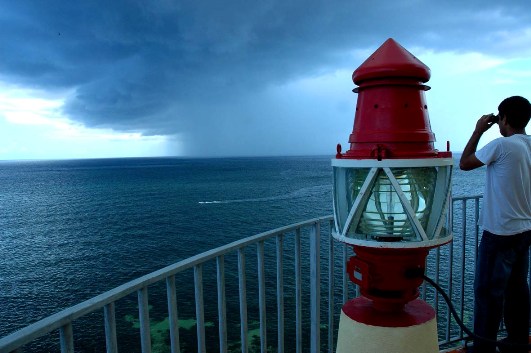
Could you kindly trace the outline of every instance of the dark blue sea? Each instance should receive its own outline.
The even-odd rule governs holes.
[[[332,170],[329,156],[312,157],[227,158],[213,159],[146,158],[0,162],[0,337],[60,310],[113,288],[130,280],[209,249],[261,232],[296,222],[332,214]],[[484,169],[464,173],[454,168],[453,195],[476,195],[482,193]]]

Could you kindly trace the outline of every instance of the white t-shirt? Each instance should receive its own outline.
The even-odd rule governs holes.
[[[486,181],[482,211],[479,222],[483,229],[498,235],[512,235],[531,230],[531,136],[520,134],[516,134],[509,137],[502,137],[492,141],[475,153],[476,157],[487,166]]]

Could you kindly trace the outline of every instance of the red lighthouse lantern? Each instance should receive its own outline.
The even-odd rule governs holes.
[[[361,296],[346,303],[343,308],[340,323],[337,352],[409,352],[438,352],[435,311],[418,297],[429,249],[445,244],[452,239],[449,208],[452,165],[451,151],[439,152],[434,147],[435,137],[431,130],[424,92],[430,88],[424,84],[430,77],[430,69],[393,39],[389,39],[353,72],[353,82],[359,86],[354,90],[358,95],[353,131],[349,139],[350,149],[343,154],[339,144],[336,158],[331,161],[334,171],[334,198],[335,238],[352,246],[355,254],[347,263],[347,270],[352,281],[360,286]]]

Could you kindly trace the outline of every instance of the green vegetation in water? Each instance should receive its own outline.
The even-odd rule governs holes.
[[[160,321],[150,318],[150,328],[152,348],[152,353],[168,353],[172,350],[167,343],[167,339],[169,334],[169,318],[167,317]],[[258,321],[251,321],[249,324],[247,333],[248,351],[251,353],[257,353],[261,351],[260,336],[260,325]],[[189,331],[195,329],[197,322],[194,318],[187,319],[179,319],[179,329]],[[228,342],[228,352],[241,352],[241,340]],[[140,327],[139,319],[133,315],[127,315],[123,318],[131,324],[133,328],[139,329]],[[268,345],[267,352],[273,353],[277,351],[274,346]],[[212,322],[206,322],[204,327],[213,327],[216,325]],[[327,324],[320,324],[320,330],[326,330],[328,326]],[[184,352],[182,348],[180,352]]]
[[[260,331],[260,325],[259,321],[250,321],[248,324],[247,338],[248,346],[248,353],[257,353],[261,352]],[[242,341],[239,340],[228,343],[228,351],[232,353],[236,353],[241,352],[241,342]],[[272,353],[276,352],[276,348],[268,344],[267,349],[267,353]]]
[[[152,350],[153,353],[167,353],[171,351],[170,346],[166,343],[169,332],[169,318],[167,317],[161,321],[157,321],[151,318],[150,319],[150,330]],[[194,319],[183,319],[179,321],[179,329],[190,330],[195,328],[197,321]],[[124,319],[131,324],[133,328],[140,329],[140,323],[138,318],[132,315],[125,315]],[[206,322],[204,327],[214,327],[214,322]],[[151,309],[150,305],[149,309]]]

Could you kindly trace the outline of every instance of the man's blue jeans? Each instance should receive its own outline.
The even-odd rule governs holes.
[[[529,290],[527,280],[529,261],[529,248],[531,241],[531,231],[510,236],[499,236],[484,230],[479,248],[475,279],[475,296],[474,329],[475,334],[489,339],[496,340],[499,327],[503,316],[508,335],[506,342],[527,344],[529,336]],[[475,340],[474,345],[474,353],[493,353],[497,350],[494,345]],[[512,347],[509,351],[514,353],[527,352],[527,349],[518,350]]]

